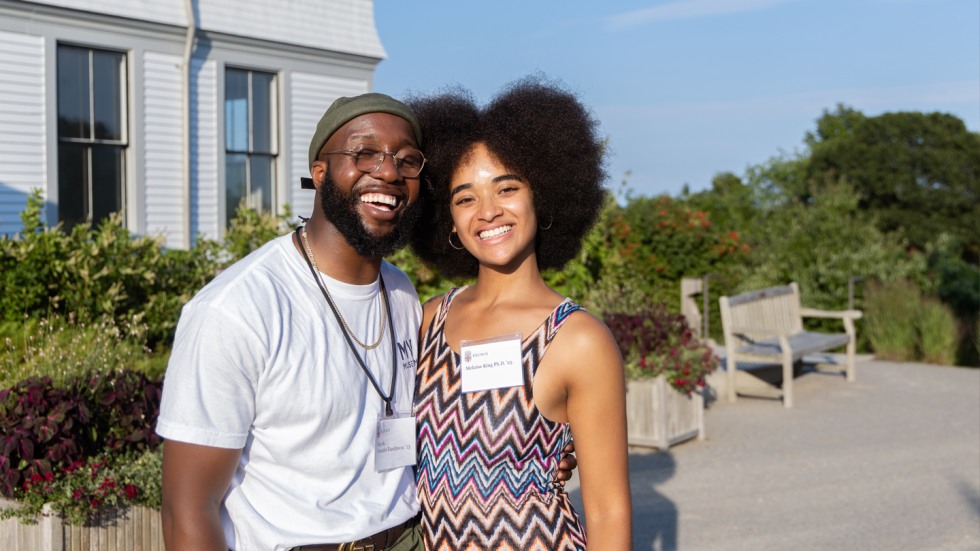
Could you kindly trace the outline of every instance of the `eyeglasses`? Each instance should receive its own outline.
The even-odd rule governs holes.
[[[367,145],[355,150],[342,150],[322,153],[323,155],[338,154],[346,155],[354,159],[355,167],[362,172],[369,173],[376,171],[381,167],[386,158],[390,157],[401,176],[407,178],[414,178],[418,176],[427,161],[421,151],[410,147],[404,148],[396,153],[382,151],[379,146]]]

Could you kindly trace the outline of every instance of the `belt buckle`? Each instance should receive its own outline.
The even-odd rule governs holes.
[[[340,545],[338,551],[375,551],[375,545],[371,542],[363,544],[356,542],[351,542],[349,543],[345,543]]]

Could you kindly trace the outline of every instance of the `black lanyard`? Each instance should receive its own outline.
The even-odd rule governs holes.
[[[316,271],[304,248],[303,255],[314,278],[335,317],[349,347],[357,362],[377,392],[384,402],[386,415],[390,417],[393,413],[391,402],[394,395],[397,373],[397,360],[394,329],[392,320],[393,316],[386,292],[386,287],[382,276],[379,271],[380,289],[384,306],[387,312],[392,355],[392,377],[389,391],[386,397],[379,383],[367,367],[364,361],[358,353],[351,338],[343,324],[338,308],[334,303],[321,279]],[[294,237],[297,243],[302,247],[301,231],[302,227],[295,229]]]

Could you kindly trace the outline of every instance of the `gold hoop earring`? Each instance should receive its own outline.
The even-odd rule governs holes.
[[[553,223],[553,216],[550,216],[549,220],[549,224],[545,227],[539,225],[539,229],[543,230],[547,230],[551,228]]]
[[[453,249],[460,250],[464,250],[462,249],[466,248],[461,245],[458,247],[452,243],[452,239],[451,239],[453,235],[456,235],[456,232],[450,232],[449,236],[448,237],[448,241],[450,245]]]

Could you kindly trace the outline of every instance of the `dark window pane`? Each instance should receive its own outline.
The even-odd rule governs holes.
[[[122,91],[124,59],[123,54],[113,52],[93,51],[93,91],[95,126],[95,139],[123,140],[123,103]]]
[[[274,153],[274,146],[275,140],[273,122],[273,114],[275,93],[274,86],[275,80],[274,75],[259,73],[252,73],[252,122],[253,126],[252,145],[252,151],[262,153]]]
[[[229,154],[226,155],[226,221],[230,221],[235,215],[237,209],[241,201],[246,197],[247,189],[247,167],[248,157],[244,154]]]
[[[66,229],[70,229],[74,225],[85,221],[88,209],[87,188],[89,171],[88,166],[88,147],[80,144],[68,143],[60,143],[58,151],[58,207],[59,221],[63,222]]]
[[[274,180],[274,163],[272,158],[268,156],[256,155],[251,156],[251,165],[250,178],[251,176],[249,199],[248,203],[250,207],[260,212],[270,213],[272,209],[272,183]]]
[[[226,150],[244,152],[249,150],[248,134],[249,132],[248,117],[248,73],[244,71],[228,69],[225,76],[225,124]]]
[[[97,223],[111,213],[121,211],[123,206],[124,157],[123,150],[120,146],[108,145],[94,145],[92,149],[92,222]]]
[[[90,139],[89,62],[89,51],[84,49],[64,46],[59,46],[57,52],[57,64],[58,128],[59,136],[65,138],[79,138]]]

